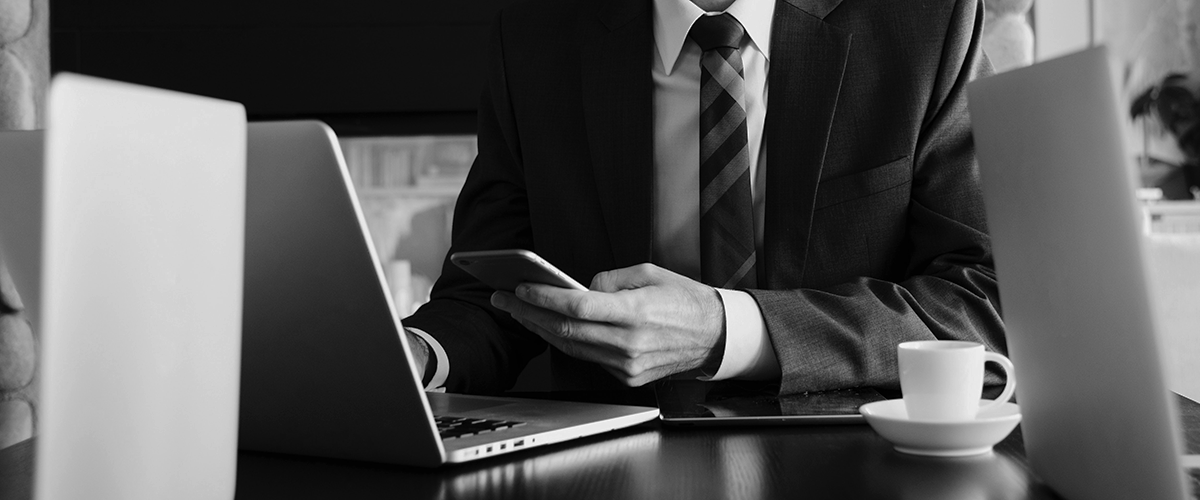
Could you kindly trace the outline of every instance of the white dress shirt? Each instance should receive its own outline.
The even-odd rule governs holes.
[[[653,0],[653,17],[655,46],[652,71],[654,85],[653,104],[654,134],[654,263],[690,278],[700,280],[699,199],[699,113],[701,48],[687,36],[693,23],[706,12],[688,0]],[[765,198],[765,151],[762,138],[767,107],[769,56],[774,0],[736,0],[726,11],[742,24],[748,36],[743,38],[740,49],[745,77],[745,96],[756,245],[760,256],[762,251]],[[723,360],[713,379],[769,379],[780,377],[780,369],[756,301],[746,292],[717,288],[724,305],[726,332]],[[440,389],[449,374],[450,362],[443,348],[431,335],[414,328],[407,329],[430,344],[437,369],[426,390]]]

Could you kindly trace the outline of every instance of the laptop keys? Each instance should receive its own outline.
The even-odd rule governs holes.
[[[442,439],[452,439],[517,427],[525,424],[525,422],[510,421],[448,416],[435,416],[435,421]]]

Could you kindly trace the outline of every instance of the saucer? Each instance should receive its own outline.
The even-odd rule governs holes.
[[[903,398],[869,403],[861,406],[859,411],[871,426],[882,436],[893,443],[897,451],[918,455],[945,457],[958,457],[984,454],[992,450],[992,446],[1006,438],[1021,420],[1020,407],[1013,403],[1004,403],[982,411],[972,420],[940,422],[909,420]],[[981,400],[981,406],[993,402],[990,400]]]

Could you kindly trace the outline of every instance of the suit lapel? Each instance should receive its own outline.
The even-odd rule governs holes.
[[[650,261],[652,236],[653,156],[651,52],[653,40],[652,17],[648,2],[643,0],[615,0],[603,4],[600,19],[605,31],[581,47],[582,95],[589,147],[606,226],[617,268]]]
[[[766,205],[764,227],[764,266],[760,266],[760,282],[773,289],[800,287],[803,277],[816,193],[851,42],[851,35],[821,20],[836,7],[838,0],[778,0],[773,21],[769,81],[770,96],[765,126],[767,154]]]

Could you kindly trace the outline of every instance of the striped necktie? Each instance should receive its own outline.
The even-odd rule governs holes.
[[[689,36],[702,48],[700,92],[700,203],[701,281],[711,286],[734,289],[755,288],[757,280],[754,228],[750,182],[749,157],[743,68],[739,47],[745,29],[728,13],[714,16],[702,16],[693,25]]]

